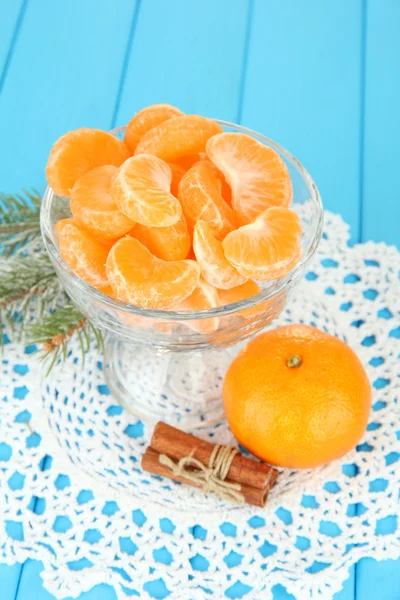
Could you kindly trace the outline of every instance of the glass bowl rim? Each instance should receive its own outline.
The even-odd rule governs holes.
[[[110,309],[122,311],[129,315],[165,321],[182,321],[220,317],[238,312],[258,305],[276,296],[283,291],[290,281],[299,279],[306,269],[317,248],[322,235],[323,223],[323,208],[321,198],[316,185],[309,173],[298,160],[287,150],[271,139],[248,128],[224,120],[213,119],[219,124],[256,138],[273,148],[298,169],[310,192],[312,201],[315,205],[317,210],[317,221],[314,233],[308,248],[294,268],[283,278],[274,282],[269,288],[243,300],[209,309],[194,311],[181,311],[162,309],[150,309],[130,304],[120,300],[114,299],[93,287],[75,273],[62,258],[52,232],[48,216],[53,199],[57,196],[48,185],[42,199],[40,218],[42,236],[45,247],[51,259],[58,264],[73,282],[74,286],[84,293],[90,295]],[[124,132],[126,125],[110,130],[114,136]]]

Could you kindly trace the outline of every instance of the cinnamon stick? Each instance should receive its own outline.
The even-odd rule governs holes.
[[[171,471],[169,467],[164,465],[159,462],[160,453],[151,447],[148,447],[142,459],[141,465],[144,470],[157,475],[181,482],[196,488],[201,488],[201,484],[184,478],[186,477],[174,475]],[[241,484],[240,491],[247,503],[259,507],[264,507],[266,503],[270,487],[265,487],[262,489],[256,488],[245,484]],[[271,476],[270,481],[275,481],[277,473],[274,469],[274,474]],[[233,482],[227,479],[226,482]]]
[[[212,443],[205,441],[166,424],[162,422],[158,422],[154,430],[150,445],[155,450],[161,454],[165,454],[174,459],[178,460],[193,453],[194,458],[207,465],[214,447]],[[277,473],[276,469],[258,461],[247,458],[238,453],[234,458],[230,467],[227,478],[232,481],[258,489],[263,490],[272,486],[276,479]]]

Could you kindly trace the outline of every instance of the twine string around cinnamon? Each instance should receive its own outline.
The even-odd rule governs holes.
[[[182,458],[176,462],[164,454],[160,454],[159,458],[159,462],[170,469],[174,476],[182,477],[197,484],[201,484],[200,488],[204,493],[208,493],[212,492],[227,501],[237,504],[244,504],[245,500],[244,496],[240,491],[242,486],[238,483],[225,481],[235,455],[240,451],[233,447],[228,445],[216,445],[212,452],[207,466],[193,456],[194,450],[187,456]],[[196,470],[192,470],[194,466]]]

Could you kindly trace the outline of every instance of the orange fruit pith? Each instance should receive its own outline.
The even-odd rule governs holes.
[[[129,156],[129,151],[123,142],[111,134],[97,129],[81,128],[67,133],[60,137],[51,149],[46,168],[46,176],[49,185],[57,195],[69,196],[71,189],[79,178],[87,172],[99,166],[108,165],[120,166]]]
[[[223,239],[228,233],[234,229],[236,225],[236,221],[232,210],[222,197],[221,189],[222,185],[220,180],[217,176],[213,167],[207,161],[200,161],[194,165],[183,175],[178,188],[178,197],[181,203],[183,211],[189,227],[192,231],[197,221],[202,220],[207,222],[217,239]]]
[[[61,255],[64,260],[75,273],[91,285],[99,289],[108,288],[108,281],[105,267],[108,253],[108,249],[97,241],[86,231],[71,219],[65,219],[59,221],[56,225],[56,229],[59,241],[59,250]]]
[[[201,277],[200,278],[198,284],[193,293],[175,308],[175,310],[184,311],[194,311],[207,310],[212,308],[216,308],[219,304],[219,298],[217,289],[210,285]],[[218,328],[219,320],[216,316],[212,318],[209,317],[204,319],[190,320],[184,322],[188,327],[200,333],[212,333]]]
[[[207,143],[208,139],[214,135],[222,132],[222,128],[213,120],[197,115],[181,115],[163,122],[149,131],[143,136],[135,150],[136,155],[144,153],[153,154],[164,160],[173,162],[182,157],[188,155],[197,154],[204,151]]]
[[[158,157],[146,154],[130,157],[120,168],[112,181],[111,191],[112,197],[121,212],[133,221],[149,227],[167,227],[176,223],[181,217],[182,209],[178,199],[170,193],[172,175],[170,166]]]
[[[174,117],[182,114],[182,112],[177,108],[168,104],[156,104],[147,107],[137,112],[127,125],[124,138],[124,141],[131,154],[133,154],[141,138],[150,130],[162,122]]]
[[[137,240],[131,237],[126,237],[121,239],[113,246],[108,255],[106,267],[107,276],[110,284],[119,299],[146,308],[166,309],[178,304],[190,295],[197,286],[200,275],[200,269],[197,263],[191,260],[169,261],[164,261],[152,255],[146,247]]]
[[[325,464],[344,455],[358,443],[367,425],[371,404],[371,387],[364,369],[357,356],[344,342],[315,328],[304,325],[289,325],[263,334],[252,340],[239,354],[228,369],[223,386],[223,396],[226,414],[232,432],[239,442],[256,456],[271,464],[291,468],[310,468]],[[300,364],[296,367],[289,367],[291,357],[300,357]]]
[[[278,153],[251,137],[241,133],[225,132],[210,139],[207,143],[206,151],[209,158],[224,175],[232,191],[232,205],[241,224],[247,224],[271,206],[278,206],[289,207],[292,197],[292,188],[290,176],[286,165]]]
[[[241,227],[234,231],[230,232],[222,242],[223,250],[226,258],[243,276],[263,281],[279,279],[289,273],[299,260],[301,255],[301,227],[299,218],[296,213],[287,208],[271,207],[255,219],[253,223]]]
[[[71,211],[76,220],[95,236],[107,239],[116,239],[127,233],[133,227],[134,222],[123,214],[116,205],[111,195],[111,182],[118,169],[114,166],[109,165],[98,167],[88,172],[77,180],[71,191],[70,205]]]
[[[201,268],[203,278],[211,285],[219,289],[228,289],[243,284],[247,278],[240,274],[228,261],[225,257],[221,242],[215,238],[209,225],[203,221],[198,221],[195,226],[193,234],[193,247],[196,258]]]
[[[168,227],[148,227],[138,224],[130,231],[130,235],[138,240],[153,254],[158,258],[165,260],[181,260],[187,258],[191,244],[191,240],[184,215],[182,215],[178,222]]]
[[[170,167],[172,175],[171,185],[170,189],[170,193],[176,197],[178,197],[178,188],[180,181],[185,173],[185,169],[181,166],[177,164],[173,163],[168,163]]]

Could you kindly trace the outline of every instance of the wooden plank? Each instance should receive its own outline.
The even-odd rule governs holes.
[[[351,224],[353,240],[359,239],[359,188],[361,74],[362,7],[361,0],[331,0],[323,2],[317,0],[276,2],[272,0],[255,0],[252,35],[249,47],[248,66],[243,102],[242,123],[267,135],[285,146],[299,158],[315,179],[327,208],[342,215]]]
[[[366,21],[366,74],[364,153],[363,184],[364,195],[362,233],[364,240],[372,239],[400,245],[400,226],[399,157],[400,119],[399,103],[400,93],[400,3],[396,0],[369,0]]]
[[[400,4],[395,0],[369,0],[366,4],[365,59],[364,133],[363,188],[363,196],[361,236],[364,241],[370,239],[397,244],[400,248],[400,196],[398,184],[398,141],[400,134],[399,100],[400,94],[400,69],[399,65],[400,47]],[[379,597],[388,600],[398,600],[400,587],[400,560],[379,562],[369,559],[364,559],[357,566],[356,598],[372,598]],[[378,534],[384,533],[384,529],[378,526]]]
[[[1,586],[2,600],[14,600],[16,597],[18,586],[22,565],[18,563],[16,565],[10,566],[4,564],[0,564],[0,576]]]
[[[45,183],[44,170],[48,153],[54,141],[67,130],[83,126],[110,128],[132,18],[136,3],[131,0],[120,0],[116,11],[114,2],[103,2],[100,10],[98,0],[71,0],[63,4],[61,11],[59,3],[48,0],[38,0],[28,4],[16,46],[0,100],[0,125],[3,153],[0,165],[0,179],[3,192],[19,191],[23,186],[43,188]]]
[[[18,35],[20,25],[23,19],[25,5],[26,3],[21,0],[16,0],[11,3],[6,0],[2,0],[0,3],[0,93],[12,55]]]
[[[0,100],[0,127],[3,151],[0,169],[2,191],[17,191],[24,186],[44,187],[44,167],[49,149],[57,137],[69,129],[81,126],[110,127],[119,84],[122,65],[135,5],[131,0],[120,0],[117,12],[112,2],[104,3],[100,12],[96,0],[88,0],[84,3],[74,0],[64,4],[61,12],[58,4],[45,0],[38,0],[28,5],[8,67]],[[5,582],[6,600],[14,600],[17,590],[19,599],[51,597],[45,591],[32,563],[28,562],[23,568],[0,567],[0,579]],[[7,11],[1,6],[0,16],[1,34],[6,39],[5,22],[15,23],[14,13],[18,3],[7,2]],[[103,599],[116,597],[111,588],[104,586],[106,592]],[[87,599],[96,597],[96,590]]]
[[[16,0],[11,3],[4,1],[0,2],[0,94],[1,94],[9,67],[11,62],[13,51],[15,48],[21,23],[22,23],[24,11],[24,5],[23,0]],[[0,579],[4,600],[14,600],[17,590],[22,568],[20,563],[11,566],[0,563]],[[0,450],[0,458],[2,458]]]
[[[166,102],[178,105],[183,111],[203,114],[228,120],[236,120],[242,73],[244,47],[246,37],[249,0],[218,0],[190,0],[168,0],[146,0],[140,7],[136,31],[130,55],[116,121],[118,125],[126,123],[138,109],[153,103]]]
[[[372,600],[378,598],[385,600],[398,600],[400,589],[400,560],[389,560],[378,562],[371,559],[363,559],[358,563],[357,568],[356,598],[362,600]]]

